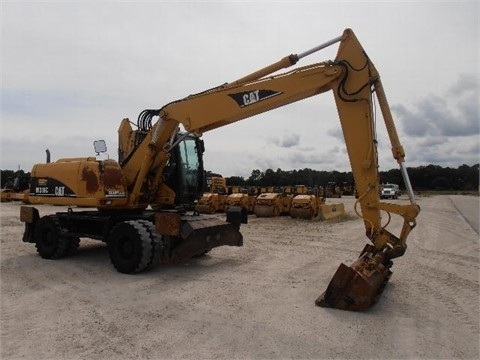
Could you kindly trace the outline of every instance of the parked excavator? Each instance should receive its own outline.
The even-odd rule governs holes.
[[[239,230],[241,223],[246,221],[244,213],[235,209],[226,214],[227,223],[211,216],[188,214],[181,205],[199,196],[203,187],[202,154],[205,148],[199,137],[203,133],[276,108],[332,90],[336,104],[355,182],[359,195],[355,209],[365,225],[366,235],[372,244],[367,244],[356,261],[350,267],[342,263],[324,292],[314,303],[320,306],[349,310],[363,310],[373,305],[378,299],[391,275],[392,260],[405,254],[407,236],[415,226],[420,209],[416,203],[405,165],[405,152],[399,140],[378,72],[352,31],[346,28],[343,34],[306,52],[289,56],[239,79],[169,103],[159,109],[145,110],[139,115],[136,130],[129,130],[130,122],[122,123],[132,135],[129,144],[123,146],[119,162],[92,158],[63,159],[53,163],[35,165],[31,173],[32,178],[29,196],[47,204],[95,206],[97,210],[76,212],[70,207],[68,211],[40,217],[38,209],[31,206],[21,206],[20,217],[25,224],[24,241],[34,243],[40,256],[49,259],[62,257],[75,249],[80,238],[87,237],[106,242],[112,263],[118,271],[126,273],[140,272],[152,266],[158,259],[176,261],[200,254],[220,245],[242,246],[243,240]],[[378,101],[392,146],[393,157],[398,162],[410,200],[408,204],[380,202],[374,103],[374,94]],[[315,63],[279,73],[282,69],[291,67],[303,58],[337,42],[339,46],[335,60]],[[381,211],[403,217],[403,227],[398,237],[388,231],[381,221]],[[186,132],[178,132],[181,124]],[[152,124],[153,117],[159,120]]]

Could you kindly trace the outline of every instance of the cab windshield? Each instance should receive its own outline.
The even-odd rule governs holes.
[[[166,166],[164,173],[165,182],[171,188],[176,192],[175,205],[184,205],[191,204],[201,196],[203,188],[203,166],[202,155],[203,151],[200,145],[201,141],[195,137],[189,135],[176,146],[172,150],[171,156]]]

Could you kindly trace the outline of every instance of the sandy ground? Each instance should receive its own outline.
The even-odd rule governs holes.
[[[342,222],[297,220],[284,217],[268,219],[251,217],[243,229],[245,244],[242,248],[223,247],[212,250],[207,256],[181,265],[162,265],[148,272],[131,276],[117,273],[109,261],[106,246],[102,243],[83,239],[78,254],[61,260],[43,260],[37,255],[33,244],[21,243],[23,225],[18,221],[19,204],[1,204],[1,359],[255,359],[479,359],[479,233],[467,219],[478,219],[479,199],[460,196],[437,196],[417,199],[422,209],[417,226],[409,237],[409,247],[405,256],[395,261],[392,277],[379,303],[366,312],[356,313],[316,307],[313,302],[322,293],[341,262],[352,263],[366,242],[362,221],[352,218]],[[58,207],[41,207],[41,215],[59,211]],[[344,197],[340,200],[352,211],[353,198]],[[391,228],[399,229],[400,224],[395,222]]]

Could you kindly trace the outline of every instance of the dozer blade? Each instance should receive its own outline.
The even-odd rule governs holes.
[[[214,248],[221,246],[243,246],[243,237],[239,230],[241,223],[247,223],[248,216],[245,210],[239,207],[231,207],[226,215],[226,222],[214,216],[208,215],[192,215],[171,211],[158,212],[155,216],[156,233],[165,237],[168,243],[164,246],[161,261],[164,263],[179,263],[201,254],[204,254]]]
[[[334,203],[332,204],[324,204],[320,205],[319,210],[320,216],[322,220],[327,220],[339,217],[345,215],[345,208],[343,203]]]
[[[337,270],[326,290],[315,302],[317,306],[334,308],[342,310],[361,311],[373,306],[377,301],[384,289],[392,273],[389,269],[393,263],[386,258],[385,254],[377,251],[372,245],[366,245],[359,258],[349,267],[342,263]]]

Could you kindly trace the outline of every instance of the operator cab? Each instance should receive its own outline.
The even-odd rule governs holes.
[[[204,144],[202,140],[193,135],[188,135],[172,148],[170,158],[164,170],[164,182],[176,193],[175,201],[175,205],[190,205],[202,195],[204,186],[204,173],[203,160]],[[177,134],[177,138],[183,135]]]

